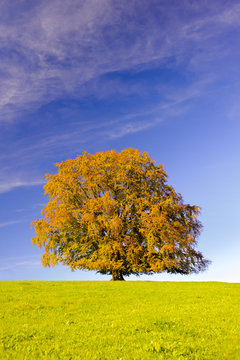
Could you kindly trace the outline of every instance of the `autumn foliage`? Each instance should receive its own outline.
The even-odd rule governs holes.
[[[57,164],[58,170],[57,174],[46,176],[45,194],[49,195],[49,200],[46,206],[42,211],[42,218],[33,222],[36,234],[32,242],[45,250],[42,256],[42,262],[44,266],[50,266],[59,263],[69,266],[72,270],[79,269],[96,270],[103,274],[112,274],[113,280],[123,280],[123,275],[138,274],[149,274],[163,272],[187,274],[204,270],[208,262],[196,248],[197,239],[201,229],[201,224],[197,218],[199,214],[199,207],[183,203],[181,195],[176,193],[166,182],[167,176],[162,165],[156,166],[147,153],[130,148],[118,153],[114,151],[101,152],[94,155],[85,153],[74,159],[70,159]]]

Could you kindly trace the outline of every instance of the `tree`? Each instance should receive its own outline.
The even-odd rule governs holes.
[[[181,195],[176,193],[173,188],[167,184],[167,176],[162,165],[156,166],[147,153],[130,148],[118,153],[114,150],[97,153],[93,155],[84,153],[76,158],[57,163],[58,173],[53,175],[46,174],[45,194],[49,195],[49,201],[42,211],[42,218],[33,222],[36,234],[33,239],[33,243],[46,250],[41,259],[44,266],[53,266],[59,263],[69,266],[72,270],[79,269],[97,270],[100,274],[112,274],[112,280],[124,280],[123,275],[137,274],[149,274],[163,272],[186,274],[196,273],[205,269],[208,263],[201,253],[195,249],[202,226],[197,218],[200,210],[198,206],[184,204]]]

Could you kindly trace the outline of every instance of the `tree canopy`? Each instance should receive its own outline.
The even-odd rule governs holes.
[[[156,165],[146,152],[140,152],[136,149],[130,148],[118,153],[114,150],[92,154],[84,153],[76,157],[56,164],[58,173],[46,175],[45,193],[50,197],[46,206],[42,211],[42,218],[32,222],[37,235],[33,239],[33,243],[46,250],[42,256],[42,262],[44,266],[53,266],[59,263],[69,266],[72,270],[79,269],[95,270],[103,274],[112,274],[112,280],[123,280],[123,276],[165,272],[185,274],[195,273],[204,270],[208,263],[200,251],[196,250],[197,240],[201,230],[202,226],[198,218],[200,207],[194,205],[184,204],[182,196],[167,184],[167,175],[162,165]]]

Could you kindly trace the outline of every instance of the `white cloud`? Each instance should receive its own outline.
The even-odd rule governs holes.
[[[239,4],[232,2],[225,5],[213,3],[203,5],[188,0],[173,6],[167,2],[154,2],[122,1],[117,3],[111,0],[97,0],[64,2],[59,0],[39,1],[30,4],[27,0],[13,6],[11,2],[0,2],[0,125],[6,127],[5,121],[9,121],[10,125],[25,119],[22,112],[33,112],[43,105],[67,96],[76,99],[93,94],[100,98],[107,98],[116,93],[125,96],[134,93],[143,98],[148,95],[149,88],[159,99],[145,107],[140,102],[138,110],[126,108],[129,114],[105,119],[101,118],[83,121],[84,113],[80,113],[80,109],[70,105],[59,111],[67,123],[63,126],[51,127],[52,118],[47,114],[38,131],[24,133],[13,143],[11,139],[3,143],[0,158],[0,194],[19,187],[42,185],[45,171],[41,161],[48,158],[50,163],[57,158],[54,154],[58,154],[59,158],[83,150],[87,144],[112,139],[145,130],[182,113],[187,109],[191,100],[211,90],[211,86],[218,81],[218,75],[214,71],[215,62],[223,56],[227,56],[232,45],[220,37],[228,30],[239,27],[238,18],[240,11]],[[161,65],[174,68],[183,67],[185,72],[199,71],[202,76],[186,76],[187,80],[178,87],[175,82],[164,82],[161,78],[154,84],[125,81],[118,77],[106,76],[111,72],[129,70],[134,73]],[[58,113],[53,115],[58,118]],[[3,131],[1,135],[4,141]]]
[[[117,127],[113,130],[108,131],[108,135],[112,138],[117,138],[122,137],[129,134],[138,132],[144,130],[153,126],[156,125],[157,121],[155,122],[150,122],[144,121],[146,122],[141,121],[139,122],[132,122],[134,123],[129,122],[124,125],[122,125],[119,127]]]
[[[0,223],[0,228],[3,227],[4,227],[16,224],[22,222],[21,220],[14,220],[12,221],[4,222]]]
[[[26,270],[28,271],[32,269],[37,267],[41,267],[41,260],[40,257],[38,261],[30,260],[23,261],[17,262],[8,263],[8,264],[0,266],[0,271],[18,270]]]
[[[165,93],[165,101],[159,104],[146,109],[140,108],[138,112],[133,112],[126,115],[118,116],[110,120],[95,122],[78,122],[68,125],[67,129],[54,134],[50,133],[44,133],[44,136],[37,138],[30,138],[30,142],[24,138],[18,140],[12,148],[12,142],[9,149],[1,154],[0,159],[1,168],[0,175],[0,193],[4,193],[19,187],[23,187],[43,185],[45,181],[43,178],[46,170],[42,171],[40,164],[40,160],[49,158],[50,154],[58,154],[58,159],[64,160],[67,154],[75,153],[76,149],[81,153],[86,145],[86,144],[99,142],[122,137],[148,129],[170,118],[175,118],[188,110],[188,103],[200,95],[205,86],[210,84],[215,80],[210,77],[192,83],[184,89],[169,88],[162,86],[155,90]],[[50,163],[58,161],[51,159]]]
[[[2,180],[0,180],[0,193],[4,193],[19,187],[24,187],[41,185],[44,183],[43,180],[34,179],[32,180],[13,180],[15,179],[10,180],[6,178]],[[1,223],[0,226],[1,228]]]
[[[84,84],[106,73],[134,68],[148,67],[167,63],[170,56],[176,60],[172,64],[182,63],[187,64],[192,56],[194,48],[209,57],[212,52],[215,37],[220,35],[227,28],[239,26],[238,22],[240,11],[240,4],[227,4],[225,8],[216,4],[205,9],[205,14],[197,17],[196,9],[188,2],[174,6],[164,3],[140,3],[136,1],[124,1],[116,3],[110,0],[97,0],[64,2],[59,0],[38,1],[28,9],[24,1],[17,6],[14,15],[8,16],[9,9],[14,12],[9,2],[1,2],[1,14],[2,21],[0,27],[1,53],[0,76],[0,105],[1,113],[0,120],[7,120],[19,117],[19,111],[31,111],[47,103],[67,94],[75,97],[82,93]],[[187,14],[186,18],[180,16],[185,7]]]

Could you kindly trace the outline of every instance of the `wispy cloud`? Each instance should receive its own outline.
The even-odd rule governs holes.
[[[117,138],[122,137],[129,134],[138,132],[144,130],[153,126],[157,123],[155,122],[150,122],[144,121],[146,122],[141,121],[143,122],[131,123],[129,122],[123,126],[118,127],[120,128],[115,128],[113,131],[109,130],[108,133],[111,138]]]
[[[12,225],[23,222],[20,220],[14,220],[12,221],[4,222],[0,223],[0,228]]]
[[[1,40],[0,91],[0,97],[1,121],[19,119],[19,111],[32,111],[51,101],[58,99],[67,94],[75,97],[84,94],[84,85],[105,74],[132,68],[138,70],[149,67],[169,64],[169,58],[173,59],[172,66],[182,64],[186,65],[190,64],[193,53],[189,48],[194,49],[205,57],[213,56],[215,39],[221,36],[222,32],[239,26],[240,5],[234,2],[227,2],[225,6],[216,2],[212,5],[202,4],[194,7],[189,1],[179,2],[179,5],[163,2],[157,3],[153,2],[123,1],[117,3],[110,0],[99,1],[95,0],[63,2],[59,0],[45,1],[36,1],[29,8],[26,1],[21,2],[13,11],[13,6],[7,2],[1,2],[1,15],[0,36]],[[221,51],[229,47],[224,38],[221,45]],[[197,66],[201,67],[200,60]],[[117,91],[116,87],[111,91]]]
[[[0,193],[4,193],[19,187],[25,187],[41,185],[44,183],[43,180],[22,180],[18,180],[12,179],[7,181],[7,177],[6,179],[0,180]],[[12,175],[13,177],[15,176],[13,175]],[[1,224],[0,226],[1,228]]]
[[[210,84],[214,80],[210,77],[202,80],[194,82],[183,89],[168,88],[163,85],[155,90],[165,94],[165,101],[146,109],[140,107],[139,111],[120,116],[104,121],[96,122],[92,121],[69,124],[67,129],[55,134],[50,133],[38,138],[29,139],[24,137],[15,142],[13,150],[11,147],[0,156],[1,169],[0,180],[0,193],[4,193],[19,187],[36,186],[44,184],[43,174],[39,161],[49,158],[50,154],[59,154],[59,158],[66,156],[66,154],[75,152],[75,149],[81,149],[88,143],[123,137],[129,134],[140,132],[155,126],[167,119],[176,117],[188,109],[188,103],[199,96],[206,85]]]
[[[231,53],[231,65],[226,76],[230,76],[232,69],[238,68],[240,51],[229,42],[226,34],[233,30],[239,35],[239,25],[240,7],[238,1],[216,2],[195,2],[186,0],[181,2],[123,0],[117,3],[111,0],[97,0],[64,2],[60,0],[37,0],[29,5],[29,1],[24,0],[17,4],[0,1],[0,122],[1,126],[0,141],[0,194],[21,187],[42,185],[46,167],[44,162],[52,163],[83,150],[90,144],[117,138],[146,130],[187,111],[191,101],[209,92],[222,74],[221,61]],[[79,100],[92,98],[106,101],[114,95],[126,102],[134,93],[138,99],[137,107],[126,107],[127,113],[122,112],[100,115],[94,112],[94,103],[89,111],[93,113],[87,118]],[[156,80],[148,82],[136,75],[155,68],[162,68],[172,71],[170,82],[159,75]],[[47,109],[47,104],[61,101],[66,98],[73,100],[53,111]],[[45,106],[44,118],[29,116]],[[183,69],[184,81],[176,82],[179,68]],[[13,129],[21,135],[15,138],[9,135]],[[133,77],[125,81],[124,75],[126,71]],[[143,100],[150,98],[153,97],[146,107]],[[23,125],[24,131],[18,127],[18,123]]]
[[[9,258],[1,261],[0,271],[4,271],[19,270],[19,269],[24,270],[28,270],[36,268],[40,266],[41,266],[41,260],[39,256],[37,261],[37,257],[30,256],[30,257]]]
[[[188,110],[189,103],[200,95],[205,87],[210,85],[215,80],[211,76],[191,83],[183,88],[185,89],[168,86],[161,84],[157,87],[155,91],[165,95],[164,100],[159,104],[155,104],[147,109],[140,106],[138,111],[133,111],[128,114],[97,122],[96,121],[74,122],[70,124],[65,128],[58,130],[54,133],[45,131],[40,137],[22,137],[15,142],[13,149],[11,141],[8,145],[10,147],[5,149],[0,156],[1,171],[0,174],[0,193],[4,193],[20,187],[25,187],[43,185],[44,181],[43,177],[46,171],[42,171],[42,167],[41,163],[46,159],[51,163],[58,161],[57,158],[63,160],[68,154],[72,154],[79,150],[78,154],[90,143],[103,142],[109,139],[119,138],[124,136],[146,130],[155,126],[160,123],[180,115]]]

